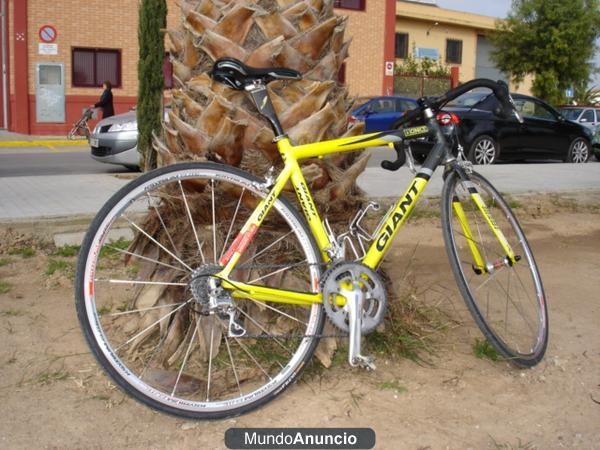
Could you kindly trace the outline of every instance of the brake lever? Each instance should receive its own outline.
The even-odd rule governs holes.
[[[406,154],[404,150],[404,145],[403,141],[398,143],[394,143],[393,147],[396,153],[396,161],[391,161],[385,160],[381,162],[381,167],[386,170],[392,171],[396,171],[405,164],[406,160]]]

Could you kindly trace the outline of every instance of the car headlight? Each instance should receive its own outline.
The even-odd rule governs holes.
[[[132,122],[128,122],[117,124],[113,124],[108,131],[110,132],[127,131],[137,131],[137,122],[135,121],[130,121]]]

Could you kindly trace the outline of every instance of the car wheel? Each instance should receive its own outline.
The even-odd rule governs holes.
[[[475,139],[470,148],[468,157],[471,162],[475,164],[479,164],[483,165],[492,164],[497,161],[499,154],[499,145],[493,138],[487,135],[482,135]]]
[[[576,138],[571,144],[567,156],[566,162],[575,163],[586,163],[590,156],[590,144],[585,140],[581,138]]]

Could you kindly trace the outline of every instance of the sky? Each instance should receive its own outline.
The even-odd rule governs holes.
[[[437,5],[443,8],[480,14],[497,17],[505,18],[511,6],[511,0],[437,0]],[[591,85],[600,88],[600,74],[596,74],[591,81]],[[594,60],[595,66],[600,67],[600,50],[597,48]],[[597,45],[600,44],[597,40]]]
[[[443,8],[474,13],[497,17],[506,17],[511,5],[511,0],[437,0],[438,5]]]

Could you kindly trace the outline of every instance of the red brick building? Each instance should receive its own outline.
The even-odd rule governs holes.
[[[44,0],[0,0],[3,13],[0,41],[4,71],[0,86],[0,128],[26,134],[59,135],[66,134],[72,123],[80,117],[83,109],[99,99],[103,80],[110,80],[114,85],[113,94],[116,113],[125,112],[136,103],[138,46],[137,42],[138,0],[62,0],[55,2]],[[349,15],[348,37],[354,38],[345,70],[345,81],[354,95],[369,95],[392,94],[393,78],[386,66],[394,63],[395,0],[334,0],[339,13]],[[169,28],[178,28],[181,18],[175,0],[168,0],[169,13],[168,24]]]

